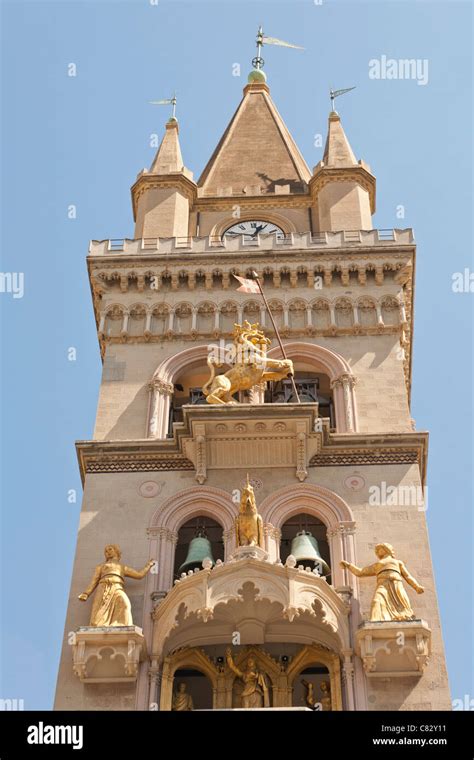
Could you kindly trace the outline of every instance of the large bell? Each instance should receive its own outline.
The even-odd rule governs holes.
[[[321,556],[316,538],[308,531],[302,530],[296,534],[292,541],[291,546],[290,554],[295,557],[297,566],[302,564],[306,567],[316,568],[320,574],[325,576],[330,574],[330,569],[328,565]]]
[[[210,559],[213,567],[215,563],[212,553],[211,544],[206,535],[201,531],[199,531],[189,544],[187,556],[185,560],[179,568],[178,573],[180,574],[197,568],[202,569],[202,562],[206,559]]]

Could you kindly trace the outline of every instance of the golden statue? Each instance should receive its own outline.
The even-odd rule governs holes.
[[[96,627],[123,626],[133,626],[130,601],[124,589],[124,578],[128,577],[141,580],[149,572],[155,561],[151,559],[142,570],[138,571],[121,564],[121,548],[114,544],[109,544],[104,548],[105,562],[97,566],[90,585],[78,598],[82,601],[86,601],[93,591],[97,588],[92,607],[90,621],[90,626]]]
[[[332,711],[332,705],[330,693],[330,682],[326,680],[321,682],[320,687],[322,694],[322,699],[318,702],[315,697],[314,692],[314,684],[302,678],[302,683],[306,690],[305,702],[312,709],[316,709],[316,705],[321,705],[321,711]]]
[[[239,391],[248,390],[261,383],[272,380],[280,380],[294,373],[293,362],[287,359],[283,360],[271,359],[266,356],[267,347],[271,342],[259,328],[258,323],[250,324],[246,319],[242,325],[234,324],[233,340],[235,352],[235,363],[233,367],[223,374],[215,376],[215,368],[221,366],[225,362],[217,362],[214,357],[209,356],[207,362],[211,372],[210,378],[204,385],[202,390],[209,404],[233,404],[237,403],[232,396]]]
[[[377,584],[371,606],[370,617],[371,621],[409,620],[415,617],[403,584],[403,579],[420,594],[424,592],[424,588],[410,575],[403,562],[395,558],[393,547],[387,543],[376,544],[375,551],[378,561],[364,568],[360,568],[344,560],[340,562],[341,567],[346,568],[358,577],[377,576]]]
[[[250,483],[248,473],[247,475],[247,482],[242,492],[240,503],[239,515],[235,519],[235,529],[237,546],[258,546],[264,548],[263,522],[262,518],[257,512],[254,490]]]
[[[326,680],[323,680],[320,685],[320,687],[322,694],[321,703],[323,711],[332,711],[332,704],[330,686],[330,682]]]
[[[254,657],[250,657],[247,661],[246,669],[242,672],[235,664],[232,657],[231,649],[227,647],[226,654],[226,660],[229,667],[244,683],[244,688],[241,694],[242,707],[246,709],[255,708],[270,707],[268,688],[264,674],[258,670],[256,661]]]
[[[314,683],[310,682],[305,679],[302,679],[302,683],[306,690],[305,703],[306,701],[307,706],[314,710],[316,701],[314,694]]]
[[[186,688],[186,683],[182,682],[178,684],[178,689],[173,696],[172,711],[189,711],[193,710],[193,699],[191,695],[187,693]]]

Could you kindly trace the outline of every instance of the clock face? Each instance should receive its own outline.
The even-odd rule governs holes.
[[[234,237],[243,235],[247,239],[256,238],[258,234],[276,234],[277,238],[280,238],[284,236],[284,232],[276,225],[272,223],[260,220],[245,220],[237,223],[229,227],[224,233],[225,236]]]

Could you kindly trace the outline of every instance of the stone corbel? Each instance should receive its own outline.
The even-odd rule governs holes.
[[[421,677],[429,660],[431,648],[431,631],[425,620],[410,620],[406,621],[366,621],[359,628],[356,635],[356,642],[357,652],[362,660],[365,672],[370,677],[405,677],[410,676]]]
[[[142,630],[136,626],[90,627],[82,627],[75,633],[71,644],[73,657],[73,672],[83,683],[102,683],[133,682],[137,680],[140,661],[144,660],[146,655],[146,646]]]

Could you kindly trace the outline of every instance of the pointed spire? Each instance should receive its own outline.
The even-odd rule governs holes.
[[[342,126],[339,114],[333,110],[329,116],[328,133],[324,152],[323,161],[324,165],[328,167],[338,167],[357,166],[357,161]]]
[[[166,131],[151,167],[150,173],[159,175],[182,172],[184,167],[178,135],[179,131],[178,121],[175,117],[171,117],[166,124]]]
[[[300,193],[304,191],[311,176],[310,170],[275,106],[271,98],[268,86],[262,81],[253,81],[244,88],[244,96],[201,176],[197,184],[203,195],[247,195]]]

